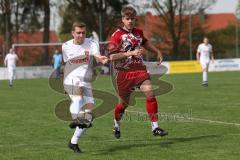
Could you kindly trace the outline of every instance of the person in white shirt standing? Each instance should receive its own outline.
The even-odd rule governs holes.
[[[212,46],[213,45],[209,44],[209,39],[206,37],[204,37],[203,42],[204,43],[202,43],[198,46],[196,55],[198,63],[200,63],[202,68],[202,85],[207,87],[208,85],[208,69],[210,61],[210,57],[213,63],[214,61],[214,57],[213,53]]]
[[[10,52],[6,55],[4,62],[5,66],[7,66],[8,71],[9,85],[11,88],[13,85],[13,81],[16,77],[16,64],[19,59],[17,55],[15,53],[14,48],[12,48],[8,51]]]
[[[72,28],[72,33],[73,39],[70,40],[64,43],[62,46],[63,59],[65,63],[64,72],[64,82],[63,80],[65,90],[68,94],[71,99],[70,110],[71,115],[73,120],[70,125],[70,128],[76,128],[74,133],[68,145],[70,149],[79,154],[81,151],[78,145],[78,141],[80,137],[85,131],[89,126],[79,121],[78,116],[82,111],[89,112],[92,114],[92,110],[94,106],[94,101],[91,84],[92,80],[93,70],[93,60],[94,58],[98,61],[102,63],[107,63],[108,59],[106,56],[101,56],[99,49],[99,43],[90,38],[86,38],[86,27],[85,23],[81,22],[74,22]],[[92,122],[93,118],[89,121]]]

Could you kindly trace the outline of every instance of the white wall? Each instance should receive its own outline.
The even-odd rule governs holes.
[[[17,67],[16,70],[16,78],[19,79],[23,79],[40,78],[48,78],[53,71],[53,68],[50,66],[36,66],[34,67]],[[5,67],[0,67],[0,80],[7,79],[8,79],[7,70],[7,68]]]

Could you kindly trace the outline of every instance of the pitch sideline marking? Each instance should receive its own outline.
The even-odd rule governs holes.
[[[240,126],[240,123],[234,123],[230,122],[218,121],[206,119],[196,118],[192,117],[187,119],[188,120],[203,121],[204,122],[213,123],[227,125]],[[143,114],[147,114],[145,112],[131,111],[126,110],[127,112],[134,113]],[[179,117],[178,117],[179,119],[181,118]]]

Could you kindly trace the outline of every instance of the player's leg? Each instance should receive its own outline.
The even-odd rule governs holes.
[[[74,152],[78,153],[82,152],[81,151],[78,145],[78,141],[81,136],[85,132],[86,128],[80,128],[76,120],[77,119],[77,115],[80,111],[82,106],[83,97],[80,93],[79,95],[69,95],[71,99],[70,112],[72,116],[73,121],[71,122],[70,127],[74,128],[74,127],[76,128],[72,137],[68,144],[69,148],[71,148]]]
[[[118,102],[115,106],[114,113],[114,127],[113,131],[114,135],[116,138],[120,138],[121,134],[120,133],[120,122],[125,110],[128,106],[130,95],[129,96],[125,96],[121,98],[121,97],[118,98]]]
[[[73,135],[69,144],[69,147],[75,151],[73,152],[81,152],[77,144],[80,138],[86,130],[88,128],[92,125],[93,118],[93,114],[92,111],[94,108],[94,99],[93,97],[91,85],[83,82],[85,85],[80,88],[78,93],[74,92],[79,95],[76,97],[81,98],[78,101],[78,107],[73,105],[71,105],[70,109],[72,116],[73,119],[75,119],[79,116],[76,115],[81,111],[88,112],[87,116],[83,119],[84,121],[82,122],[78,122],[81,124],[76,126],[76,129]],[[71,97],[72,100],[73,102],[75,97]]]
[[[9,85],[11,88],[13,85],[14,71],[14,70],[11,66],[10,68],[9,66],[8,71]]]
[[[71,99],[70,110],[70,111],[72,118],[72,122],[70,123],[70,127],[75,129],[74,133],[68,144],[69,148],[73,150],[74,152],[78,153],[82,152],[81,151],[78,145],[78,141],[81,136],[82,136],[86,129],[87,128],[81,128],[77,119],[78,115],[78,114],[83,106],[83,91],[80,80],[78,78],[74,77],[66,77],[64,80],[64,88],[65,90],[68,94]]]
[[[85,127],[89,128],[91,126],[94,119],[93,108],[94,110],[94,100],[92,91],[92,87],[91,87],[90,83],[84,83],[86,84],[84,88],[83,86],[83,105],[82,110],[88,113],[85,120],[87,121],[86,124],[87,126]]]
[[[140,90],[145,94],[146,98],[146,109],[149,116],[149,118],[151,122],[152,129],[153,135],[157,135],[164,136],[168,134],[167,132],[162,129],[158,126],[158,105],[157,101],[153,92],[151,81],[148,79],[147,78],[140,86]]]
[[[208,70],[209,62],[207,61],[201,61],[202,73],[202,85],[204,86],[208,86]]]
[[[132,92],[131,89],[133,81],[131,79],[127,79],[126,72],[119,71],[116,78],[118,80],[116,81],[118,96],[118,102],[115,106],[114,113],[114,127],[113,131],[114,135],[116,138],[120,138],[120,121],[124,113],[124,112],[128,105],[131,92]]]

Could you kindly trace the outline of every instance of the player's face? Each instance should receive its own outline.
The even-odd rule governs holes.
[[[136,17],[134,16],[124,16],[122,19],[122,21],[124,25],[124,29],[128,30],[132,30],[135,25]]]
[[[9,51],[10,53],[14,53],[14,49],[11,48]]]
[[[208,38],[204,38],[203,42],[206,44],[208,44],[209,43]]]
[[[83,43],[86,36],[86,27],[75,27],[75,29],[76,30],[72,31],[72,34],[74,38],[75,44],[82,44]]]

